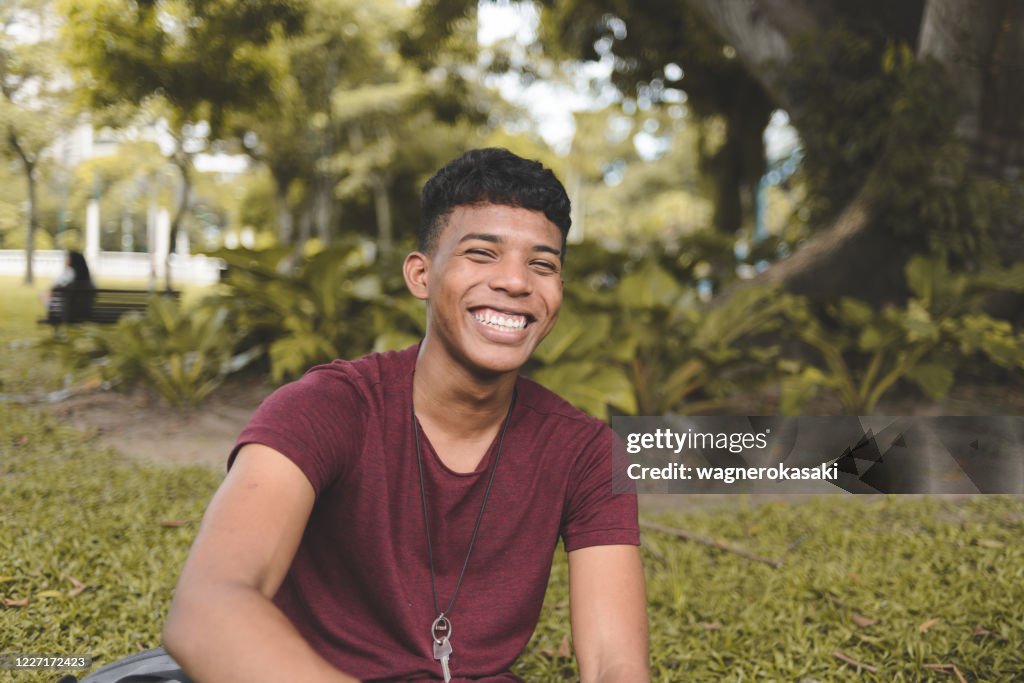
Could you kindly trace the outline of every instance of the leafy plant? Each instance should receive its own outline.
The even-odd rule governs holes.
[[[201,402],[230,374],[248,365],[258,354],[258,347],[239,354],[234,353],[238,338],[237,330],[229,323],[229,311],[220,307],[202,304],[187,310],[172,299],[153,295],[145,315],[134,313],[124,316],[114,327],[88,326],[68,331],[65,337],[44,342],[46,346],[57,350],[67,366],[98,374],[107,385],[144,383],[154,388],[162,397],[174,406],[194,406]]]
[[[794,299],[786,314],[797,338],[817,352],[822,364],[805,366],[792,359],[780,361],[779,366],[789,376],[783,381],[782,412],[794,415],[823,388],[837,391],[845,411],[851,414],[871,414],[882,397],[900,380],[912,381],[928,398],[937,399],[947,394],[954,382],[956,369],[962,361],[978,355],[1003,368],[1024,368],[1024,335],[1015,331],[1010,323],[980,312],[982,297],[996,290],[1024,291],[1024,266],[989,271],[981,274],[951,273],[943,259],[916,257],[906,264],[905,275],[913,296],[903,307],[889,306],[877,311],[862,301],[846,298],[826,308],[824,317],[815,317],[805,299]]]
[[[776,346],[756,344],[754,338],[779,327],[786,299],[771,290],[753,289],[742,291],[718,308],[701,307],[694,293],[658,265],[647,260],[612,286],[596,290],[588,280],[566,286],[566,300],[557,327],[534,353],[541,366],[532,373],[536,379],[586,411],[607,418],[610,407],[626,414],[656,415],[674,412],[691,413],[721,409],[729,403],[729,394],[756,383],[779,351]]]
[[[208,304],[229,310],[242,339],[242,348],[265,347],[270,363],[272,378],[277,381],[296,376],[313,365],[342,357],[354,358],[369,352],[400,348],[416,342],[425,331],[422,305],[408,297],[397,266],[381,263],[373,243],[359,238],[352,239],[320,252],[290,268],[291,251],[279,249],[262,251],[227,250],[214,254],[228,261],[228,271],[222,293],[206,300]]]

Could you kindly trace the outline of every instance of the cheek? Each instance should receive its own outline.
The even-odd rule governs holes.
[[[547,283],[544,299],[549,312],[556,318],[562,304],[563,298],[563,289],[560,281]]]

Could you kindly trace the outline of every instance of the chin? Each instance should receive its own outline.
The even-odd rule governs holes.
[[[518,372],[528,361],[532,353],[532,349],[509,347],[492,347],[467,350],[466,358],[469,366],[474,369],[476,374],[484,376],[492,376]]]

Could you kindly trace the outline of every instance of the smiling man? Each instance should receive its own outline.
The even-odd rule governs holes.
[[[209,508],[179,582],[164,633],[167,647],[195,681],[517,681],[508,669],[530,639],[539,616],[554,553],[560,538],[568,554],[571,628],[581,679],[587,682],[648,682],[647,626],[635,497],[611,494],[611,430],[517,373],[557,322],[570,200],[551,171],[502,149],[472,150],[441,169],[423,188],[419,250],[407,256],[403,270],[410,293],[427,302],[427,332],[420,344],[411,348],[318,367],[268,397],[243,432],[229,462],[229,473]]]

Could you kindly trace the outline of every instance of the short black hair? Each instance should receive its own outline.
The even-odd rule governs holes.
[[[562,257],[564,261],[566,237],[571,226],[570,201],[564,187],[551,170],[538,161],[525,159],[504,148],[484,148],[470,150],[445,165],[425,184],[421,196],[421,219],[418,235],[419,250],[429,254],[436,248],[438,237],[452,212],[456,207],[486,204],[504,205],[542,212],[560,230],[562,237]]]

